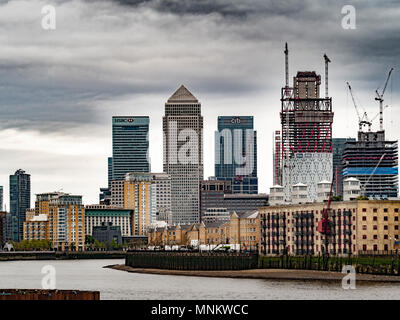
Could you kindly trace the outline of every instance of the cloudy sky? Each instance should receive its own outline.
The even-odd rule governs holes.
[[[372,118],[378,111],[378,105],[374,100],[374,90],[383,84],[390,66],[396,68],[386,93],[385,127],[389,138],[398,140],[400,133],[400,95],[400,6],[397,0],[329,1],[301,0],[256,0],[247,2],[230,0],[85,0],[56,1],[28,0],[0,1],[0,185],[5,185],[5,201],[8,205],[8,175],[21,168],[32,174],[32,194],[57,190],[84,195],[84,204],[97,203],[98,188],[107,184],[107,157],[111,155],[111,116],[116,115],[147,115],[151,116],[150,149],[152,171],[162,171],[162,118],[165,100],[183,83],[201,102],[205,123],[204,128],[205,176],[214,175],[213,137],[218,115],[254,115],[258,139],[259,191],[267,192],[272,183],[272,131],[279,128],[280,90],[284,83],[284,42],[289,42],[291,78],[297,70],[324,72],[323,54],[330,56],[330,94],[333,98],[334,117],[334,137],[356,136],[357,117],[345,84],[348,80],[352,85],[359,105],[364,107]],[[49,4],[56,8],[56,30],[43,30],[41,8]],[[353,5],[356,10],[356,29],[342,29],[343,5]]]

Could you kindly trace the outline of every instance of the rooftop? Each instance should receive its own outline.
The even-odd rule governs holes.
[[[167,102],[169,103],[178,102],[187,102],[198,103],[198,101],[196,97],[183,85],[182,84],[168,100]]]

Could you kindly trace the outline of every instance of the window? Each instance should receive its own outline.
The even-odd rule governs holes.
[[[363,239],[367,239],[367,235],[363,235]]]
[[[366,208],[362,208],[362,212],[366,212],[368,210]]]
[[[386,224],[384,227],[384,230],[388,230],[388,226]]]
[[[373,219],[373,221],[377,221],[377,216],[374,216]]]
[[[388,216],[384,216],[384,221],[388,221]]]
[[[367,226],[365,225],[363,225],[363,230],[367,230]]]
[[[375,214],[377,212],[377,208],[374,208],[373,211]]]
[[[374,225],[373,228],[373,230],[377,230],[377,225]]]
[[[362,221],[366,221],[366,216],[363,216],[362,219]]]
[[[378,237],[379,236],[375,235],[374,234],[373,239],[377,239]]]

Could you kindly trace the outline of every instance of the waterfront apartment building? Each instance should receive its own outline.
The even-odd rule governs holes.
[[[23,224],[25,220],[26,216],[26,211],[30,206],[30,195],[31,191],[30,180],[30,175],[21,169],[18,169],[14,175],[10,175],[9,179],[10,187],[10,202],[11,224],[11,236],[12,240],[16,242],[20,242],[23,238]]]
[[[257,250],[260,242],[260,223],[258,211],[252,211],[241,214],[232,213],[229,221],[225,221],[205,223],[204,222],[188,225],[182,225],[168,226],[160,228],[154,228],[150,229],[148,236],[149,245],[159,246],[172,245],[199,247],[206,250],[210,250],[227,245],[236,250]]]
[[[215,132],[215,175],[217,180],[226,180],[231,182],[233,193],[258,194],[257,159],[257,133],[254,129],[253,116],[218,116],[218,131]]]
[[[93,228],[100,226],[104,223],[110,223],[114,226],[118,226],[120,229],[123,237],[129,237],[133,235],[132,230],[132,224],[134,216],[134,211],[131,209],[126,209],[118,208],[107,206],[94,206],[86,206],[85,211],[85,235],[93,235]]]
[[[148,138],[149,128],[149,116],[114,116],[112,119],[112,145],[113,153],[111,166],[108,162],[108,169],[112,168],[112,180],[124,180],[127,172],[149,172],[150,168],[150,164],[148,158],[148,154],[149,142]]]
[[[72,195],[61,192],[52,192],[50,193],[37,194],[35,205],[35,215],[38,216],[44,214],[48,216],[48,238],[52,243],[54,249],[63,251],[66,250],[72,250],[83,251],[85,248],[85,218],[84,220],[85,210],[82,204],[82,196],[78,195]]]
[[[175,224],[190,224],[199,222],[199,210],[200,206],[199,191],[200,181],[203,180],[203,118],[201,114],[201,104],[186,87],[182,85],[168,100],[165,104],[165,114],[163,118],[163,134],[164,141],[163,164],[163,171],[171,176],[171,200],[172,222]]]
[[[171,200],[171,176],[166,173],[152,173],[152,182],[155,186],[156,196],[156,220],[160,221],[164,221],[170,224],[172,223]]]
[[[343,197],[343,181],[342,177],[343,163],[343,156],[345,148],[346,142],[354,142],[357,140],[353,138],[333,138],[332,141],[333,168],[333,177],[334,181],[333,188],[333,192],[335,195]]]
[[[36,216],[36,215],[28,217],[24,223],[24,235],[23,239],[26,240],[48,240],[49,238],[49,225],[48,216],[45,214],[40,214]]]
[[[377,132],[358,132],[358,137],[357,141],[349,141],[345,143],[345,149],[343,155],[343,161],[342,178],[346,179],[351,177],[359,180],[361,184],[361,193],[369,197],[379,199],[396,198],[398,195],[398,142],[385,140],[385,131],[379,131]]]
[[[400,200],[393,201],[387,200],[355,200],[353,201],[335,201],[331,203],[331,209],[329,219],[331,233],[328,239],[328,248],[326,248],[325,236],[320,234],[317,229],[318,223],[322,218],[322,212],[326,207],[326,203],[312,203],[293,205],[274,206],[259,208],[261,231],[260,253],[268,255],[278,255],[282,254],[297,255],[307,254],[316,255],[327,253],[335,255],[348,254],[370,254],[387,253],[395,248],[399,240],[399,220]]]
[[[124,185],[124,209],[134,209],[133,228],[133,236],[143,236],[147,234],[149,228],[156,220],[156,186],[152,181],[152,173],[137,173],[133,172],[126,174],[126,179]]]

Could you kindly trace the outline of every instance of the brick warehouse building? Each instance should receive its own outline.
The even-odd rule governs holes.
[[[332,202],[330,215],[331,235],[329,239],[328,252],[335,255],[346,254],[384,254],[398,249],[399,233],[399,220],[400,200],[358,200],[351,201]],[[326,203],[308,203],[305,204],[263,207],[259,209],[261,229],[260,253],[267,255],[277,255],[281,254],[298,255],[307,254],[316,255],[325,253],[325,239],[317,230],[317,226],[322,217],[322,210],[326,207]]]

